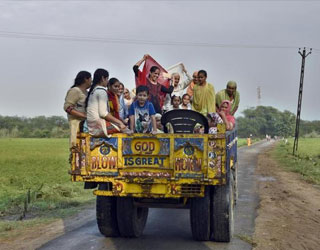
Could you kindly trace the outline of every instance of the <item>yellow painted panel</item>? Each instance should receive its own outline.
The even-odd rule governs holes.
[[[160,169],[165,167],[166,168],[170,167],[169,166],[169,157],[163,156],[149,156],[143,155],[141,156],[132,155],[128,156],[123,156],[123,167],[157,167]]]
[[[158,155],[160,151],[160,143],[158,139],[156,138],[137,138],[132,140],[131,147],[132,153],[135,155]]]

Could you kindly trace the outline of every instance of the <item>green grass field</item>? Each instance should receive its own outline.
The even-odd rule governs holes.
[[[68,158],[69,156],[68,139],[0,139],[0,169],[1,173],[0,178],[0,232],[9,231],[14,228],[23,226],[21,222],[14,222],[20,219],[27,222],[24,224],[32,224],[32,219],[35,223],[39,223],[39,219],[45,221],[70,214],[77,210],[81,205],[86,204],[95,198],[91,190],[83,190],[83,183],[75,183],[71,182],[68,172],[69,168]],[[25,211],[27,211],[24,218]]]
[[[292,156],[293,144],[293,139],[289,139],[287,145],[282,141],[276,146],[272,153],[273,157],[286,169],[295,172],[300,173],[304,178],[306,180],[312,183],[320,185],[320,138],[300,138],[298,145],[298,151],[296,156]]]
[[[69,215],[79,210],[81,206],[90,202],[94,201],[95,197],[92,193],[92,190],[83,190],[83,183],[75,183],[71,182],[68,172],[69,168],[68,158],[69,156],[68,139],[29,139],[8,138],[4,139],[0,139],[0,169],[1,173],[0,178],[0,236],[5,236],[15,229],[22,230],[26,227],[35,226],[59,218]],[[246,139],[239,139],[238,146],[246,145]]]

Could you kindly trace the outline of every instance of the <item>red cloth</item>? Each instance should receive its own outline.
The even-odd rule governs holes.
[[[138,77],[135,78],[136,82],[136,87],[138,87],[140,85],[147,85],[147,80],[146,80],[149,74],[151,67],[156,66],[160,69],[160,75],[158,79],[158,83],[159,83],[167,88],[169,88],[169,79],[165,79],[162,74],[163,73],[168,73],[163,67],[150,56],[148,56],[144,63],[143,70],[138,72]]]
[[[119,103],[117,95],[114,94],[114,93],[109,90],[107,92],[108,96],[108,100],[109,104],[110,112],[115,118],[120,119],[119,112]]]
[[[144,63],[143,70],[138,72],[138,77],[135,77],[136,85],[137,88],[140,85],[144,85],[148,87],[150,93],[150,97],[159,95],[160,99],[160,106],[162,107],[166,93],[161,92],[161,87],[158,86],[150,83],[147,78],[150,72],[151,67],[156,66],[160,69],[160,74],[157,82],[167,88],[169,88],[170,84],[170,80],[166,78],[163,77],[163,73],[168,73],[163,67],[150,56],[148,56]]]

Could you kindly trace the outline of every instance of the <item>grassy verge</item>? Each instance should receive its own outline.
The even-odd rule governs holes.
[[[247,139],[245,138],[238,138],[237,145],[238,147],[247,146]],[[251,142],[252,144],[258,141],[260,141],[260,139],[258,138],[254,139],[252,139]]]
[[[92,191],[83,189],[83,183],[72,183],[68,174],[69,166],[68,160],[69,152],[67,139],[0,139],[0,220],[0,236],[4,236],[14,229],[22,229],[30,226],[48,222],[57,218],[61,218],[72,214],[79,210],[82,205],[90,203],[94,198]]]
[[[292,156],[293,143],[293,139],[289,139],[287,143],[283,141],[277,144],[272,152],[272,156],[276,159],[278,163],[286,169],[300,174],[304,177],[303,178],[309,182],[320,185],[320,138],[300,138],[298,146],[298,151],[296,156]]]

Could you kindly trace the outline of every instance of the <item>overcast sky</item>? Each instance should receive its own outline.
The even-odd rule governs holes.
[[[301,57],[298,53],[298,47],[314,48],[312,54],[307,57],[306,61],[301,118],[307,120],[320,120],[320,1],[138,1],[52,1],[48,0],[38,1],[0,1],[0,88],[0,115],[14,115],[31,117],[41,115],[66,115],[62,107],[67,90],[71,86],[76,75],[81,70],[93,71],[98,67],[107,69],[112,77],[117,77],[130,89],[134,87],[134,75],[131,67],[147,52],[166,68],[179,62],[183,62],[190,73],[201,68],[208,71],[208,82],[212,83],[217,91],[224,88],[228,80],[236,80],[241,97],[239,115],[244,109],[258,105],[257,88],[261,88],[261,105],[273,106],[282,111],[286,109],[296,114],[301,64]]]

